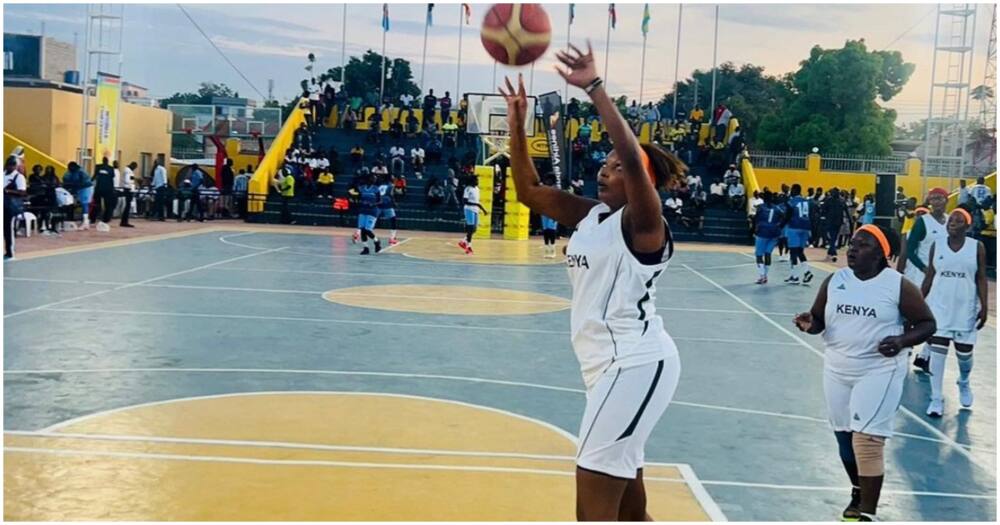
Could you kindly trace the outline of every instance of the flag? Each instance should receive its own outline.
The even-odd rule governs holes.
[[[462,3],[462,7],[464,8],[465,16],[465,20],[466,26],[470,24],[471,13],[471,9],[470,4],[466,3]]]
[[[615,4],[610,2],[609,7],[609,13],[611,25],[612,29],[614,29],[616,25],[617,17],[616,15]]]
[[[389,13],[388,3],[383,4],[383,9],[382,26],[383,30],[387,32],[390,28]]]
[[[433,26],[433,13],[434,3],[428,3],[427,8],[426,25],[429,27]]]
[[[570,2],[569,7],[569,24],[572,24],[574,20],[575,16],[575,4]]]
[[[646,36],[648,32],[649,28],[649,24],[651,17],[650,18],[649,4],[647,3],[644,8],[641,29],[644,36]]]

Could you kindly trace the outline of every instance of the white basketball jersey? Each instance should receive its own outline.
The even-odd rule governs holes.
[[[924,224],[926,234],[918,246],[917,251],[918,258],[927,266],[930,249],[938,239],[947,239],[947,229],[946,224],[939,223],[934,217],[929,214],[923,214],[917,220],[922,220]],[[922,284],[924,276],[924,272],[920,270],[910,260],[905,269],[905,275],[919,288]]]
[[[935,317],[938,331],[960,331],[965,332],[974,330],[980,305],[977,293],[976,274],[978,267],[978,242],[972,239],[966,238],[961,249],[956,252],[951,249],[946,238],[936,241],[934,249],[934,263],[935,276],[927,298],[927,303]]]
[[[886,337],[903,334],[904,319],[899,310],[902,274],[890,268],[886,268],[875,277],[865,281],[859,280],[850,268],[843,268],[834,273],[828,285],[823,338],[826,345],[825,361],[826,367],[834,371],[847,374],[858,374],[883,369],[892,369],[907,358],[907,352],[902,352],[893,358],[887,358],[878,352],[878,344]]]
[[[665,270],[672,252],[672,242],[668,243],[661,261],[654,265],[644,265],[637,260],[626,245],[622,229],[623,208],[599,220],[600,216],[611,212],[608,206],[601,204],[594,207],[578,225],[568,244],[566,261],[573,292],[571,316],[571,335],[573,347],[580,364],[584,381],[588,390],[594,386],[602,373],[609,369],[636,366],[657,361],[676,354],[676,346],[664,329],[661,317],[656,314],[655,299],[655,283]]]

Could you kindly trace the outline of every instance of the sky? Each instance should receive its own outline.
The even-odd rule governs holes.
[[[253,88],[225,61],[175,4],[125,4],[123,79],[148,87],[152,96],[161,98],[180,91],[195,91],[200,81],[223,82],[243,95],[262,100],[272,79],[275,97],[285,102],[297,93],[309,52],[315,53],[319,72],[340,65],[343,40],[348,56],[382,48],[382,3],[349,3],[345,39],[343,4],[185,4],[185,9],[225,55],[247,76]],[[927,117],[935,23],[935,4],[734,4],[719,5],[718,62],[761,65],[769,75],[795,71],[814,45],[837,49],[850,39],[864,39],[871,49],[896,49],[917,68],[904,89],[888,105],[899,112],[898,124]],[[438,91],[493,92],[493,62],[479,42],[478,27],[490,4],[472,4],[472,23],[461,27],[461,79],[458,74],[461,5],[436,2],[433,25],[429,31],[426,64],[426,86]],[[639,99],[643,4],[616,3],[617,25],[611,32],[608,76],[609,91]],[[679,11],[677,4],[650,4],[651,22],[647,41],[643,100],[658,100],[673,84]],[[4,4],[3,31],[38,34],[44,25],[45,35],[69,42],[85,40],[85,4]],[[714,4],[685,4],[681,13],[679,75],[683,81],[695,69],[709,70],[713,62]],[[410,61],[418,84],[426,13],[426,3],[389,4],[390,30],[386,36],[386,54]],[[568,4],[544,4],[553,28],[551,50],[531,68],[497,67],[498,78],[522,70],[534,94],[563,89],[564,83],[553,71],[555,49],[564,48],[567,38]],[[571,36],[574,44],[592,40],[599,69],[603,70],[608,22],[608,3],[577,3]],[[993,9],[992,4],[978,4],[972,86],[983,84],[987,43]],[[704,86],[703,104],[707,104],[710,86]],[[114,73],[118,66],[108,64],[104,69]],[[570,96],[582,97],[582,93],[571,89]],[[974,102],[972,115],[980,109]]]

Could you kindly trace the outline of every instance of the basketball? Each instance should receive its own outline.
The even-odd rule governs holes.
[[[481,31],[481,40],[487,52],[498,62],[511,66],[522,66],[532,63],[544,54],[551,42],[551,27],[548,15],[540,4],[495,4],[486,14]]]

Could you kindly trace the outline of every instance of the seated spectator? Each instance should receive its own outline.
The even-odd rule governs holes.
[[[415,115],[411,113],[407,116],[406,123],[406,132],[407,136],[411,138],[415,137],[419,130],[419,121]]]
[[[435,137],[427,144],[426,161],[432,164],[440,163],[442,158],[443,146],[441,139]]]
[[[398,118],[390,124],[389,132],[392,137],[397,140],[402,138],[404,131],[403,124]]]
[[[700,175],[694,174],[693,172],[689,172],[687,179],[687,186],[692,189],[700,187],[703,185]]]
[[[436,179],[432,179],[427,186],[426,191],[426,203],[429,209],[433,209],[443,203],[445,196],[445,189],[441,183],[441,182]]]
[[[680,215],[681,210],[683,206],[683,201],[680,196],[674,193],[669,193],[664,203],[664,216],[671,221],[677,219]]]
[[[710,185],[710,190],[708,198],[708,205],[716,205],[721,203],[725,200],[726,192],[726,186],[722,183],[717,181]]]
[[[424,149],[418,144],[413,147],[410,152],[410,156],[414,171],[424,172],[424,165],[426,161],[426,154]]]
[[[702,231],[704,223],[704,209],[702,204],[698,200],[692,199],[683,203],[681,211],[680,222],[687,228]]]
[[[401,201],[406,195],[407,189],[407,182],[405,177],[401,176],[396,176],[398,177],[394,177],[393,184],[393,195],[397,201]]]
[[[748,214],[751,218],[756,215],[756,211],[758,206],[764,203],[764,202],[760,195],[760,192],[755,190],[749,202],[749,207]]]
[[[742,208],[745,203],[745,188],[741,180],[737,180],[735,184],[728,186],[728,203],[731,209],[736,211]]]
[[[737,169],[735,164],[730,164],[727,170],[723,176],[723,180],[727,186],[731,186],[735,185],[737,181],[742,181],[742,176],[739,170]]]
[[[386,180],[389,172],[385,164],[382,160],[377,160],[374,167],[371,169],[371,173],[375,176],[377,184],[382,182]]]
[[[356,129],[357,121],[358,119],[356,111],[349,106],[345,111],[342,118],[343,128],[350,131]]]
[[[316,178],[316,190],[318,197],[333,198],[333,188],[335,179],[332,173],[327,169],[321,167]]]
[[[355,144],[355,146],[351,149],[350,154],[351,159],[354,164],[359,164],[364,160],[365,151],[360,144]]]
[[[375,111],[369,119],[369,128],[366,137],[366,141],[370,143],[377,144],[381,143],[381,117],[379,111]]]
[[[585,121],[583,124],[581,124],[578,130],[578,138],[587,143],[591,142],[592,136],[592,129],[591,124]]]

